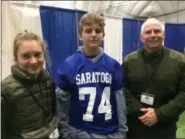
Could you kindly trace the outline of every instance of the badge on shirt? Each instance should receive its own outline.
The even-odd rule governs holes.
[[[141,95],[141,101],[140,99],[141,102],[152,106],[154,103],[154,95],[153,94],[143,93]]]
[[[49,139],[55,139],[59,138],[59,132],[57,127],[49,136]]]

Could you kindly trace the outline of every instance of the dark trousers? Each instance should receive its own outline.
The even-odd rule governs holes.
[[[170,131],[163,130],[159,131],[153,130],[155,131],[149,130],[151,131],[145,130],[140,130],[142,129],[134,130],[130,129],[128,130],[132,130],[127,133],[127,138],[130,139],[175,139],[176,137],[176,131],[175,131],[168,130]]]
[[[172,121],[169,121],[169,123],[165,123],[161,124],[159,123],[150,127],[146,126],[140,122],[141,121],[135,119],[134,121],[132,118],[132,121],[128,120],[128,128],[127,138],[130,139],[175,139],[176,137],[176,122]]]

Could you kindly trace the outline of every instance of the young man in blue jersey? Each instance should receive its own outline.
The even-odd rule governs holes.
[[[126,138],[127,127],[126,124],[126,112],[124,95],[122,91],[122,78],[121,65],[117,61],[113,59],[103,52],[103,50],[100,46],[104,38],[104,28],[105,24],[103,16],[92,12],[89,12],[81,18],[79,25],[79,37],[83,42],[83,46],[78,48],[77,52],[62,62],[58,71],[58,78],[56,82],[57,86],[57,106],[58,114],[61,118],[60,126],[60,130],[61,138],[71,139],[84,138],[88,139],[91,138],[98,138],[121,139]]]

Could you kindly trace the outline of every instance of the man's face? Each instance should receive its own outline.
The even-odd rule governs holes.
[[[81,35],[79,37],[81,41],[82,39],[84,46],[84,47],[89,48],[91,48],[89,49],[93,48],[97,49],[101,44],[104,38],[104,35],[103,30],[98,24],[94,24],[92,25],[84,25],[82,31]]]
[[[153,24],[155,25],[149,25],[145,26],[144,31],[141,35],[140,37],[142,42],[143,42],[146,49],[147,50],[151,52],[154,52],[160,49],[160,47],[161,49],[163,45],[162,44],[164,40],[165,36],[164,37],[164,33],[159,25]]]

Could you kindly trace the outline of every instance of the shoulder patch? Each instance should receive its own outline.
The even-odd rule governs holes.
[[[169,57],[180,62],[185,62],[185,56],[181,53],[172,49],[170,49]]]
[[[125,62],[133,59],[137,59],[138,57],[138,52],[140,51],[135,51],[133,52],[132,52],[129,54],[125,56],[123,61]]]

